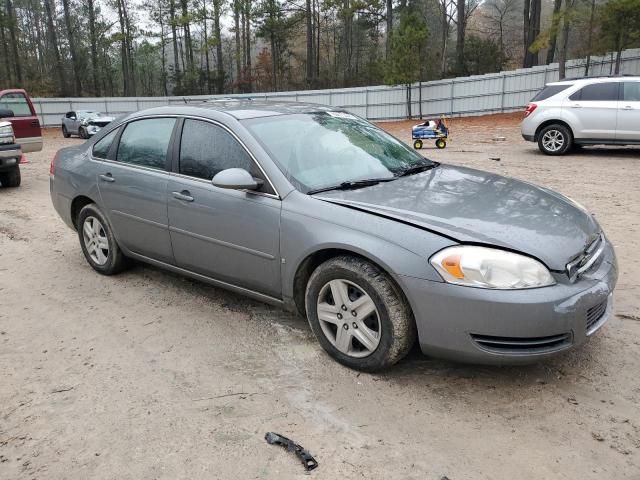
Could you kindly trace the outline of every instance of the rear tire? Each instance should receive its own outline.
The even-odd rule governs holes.
[[[438,149],[444,149],[446,146],[446,141],[443,139],[440,139],[436,140],[435,144]]]
[[[571,149],[573,143],[573,139],[571,131],[563,125],[559,124],[553,124],[545,127],[538,133],[538,145],[541,152],[547,155],[554,156],[563,155]]]
[[[111,275],[116,274],[125,269],[128,265],[128,260],[123,254],[114,237],[111,227],[106,218],[96,204],[87,204],[80,212],[76,222],[80,244],[84,255],[87,261],[94,270],[103,275]]]
[[[0,173],[0,183],[4,187],[10,188],[14,188],[20,186],[21,182],[21,175],[20,170],[18,164],[14,168],[8,171]]]
[[[321,346],[338,362],[350,368],[371,372],[391,366],[406,356],[415,342],[417,335],[414,317],[404,295],[387,274],[371,263],[358,257],[340,256],[329,260],[317,267],[308,281],[305,299],[308,321]]]
[[[70,138],[71,136],[71,135],[68,131],[65,125],[63,125],[62,128],[62,133],[64,138]]]

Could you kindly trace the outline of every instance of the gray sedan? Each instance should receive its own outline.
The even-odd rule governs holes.
[[[306,317],[321,346],[336,360],[352,368],[371,371],[390,366],[405,356],[417,339],[424,354],[479,363],[526,363],[580,346],[610,318],[617,268],[613,247],[594,218],[583,207],[558,193],[513,179],[476,170],[445,165],[427,159],[372,124],[345,111],[317,105],[247,101],[215,101],[196,106],[164,107],[141,111],[112,123],[88,143],[60,150],[51,166],[51,198],[58,213],[77,233],[86,261],[99,273],[110,275],[121,271],[133,260],[143,261],[295,311]]]

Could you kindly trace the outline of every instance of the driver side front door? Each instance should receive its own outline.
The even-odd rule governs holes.
[[[203,120],[185,119],[183,126],[177,162],[173,167],[175,175],[170,179],[168,187],[168,211],[170,236],[176,265],[191,271],[228,283],[277,298],[281,296],[280,265],[280,223],[281,201],[252,157],[228,130],[221,125]],[[224,189],[212,186],[212,177],[223,169],[234,168],[243,168],[265,182],[261,191],[248,191]]]

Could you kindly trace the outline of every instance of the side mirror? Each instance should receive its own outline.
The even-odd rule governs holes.
[[[249,172],[241,168],[230,168],[221,171],[214,176],[212,180],[213,185],[219,188],[242,190],[256,190],[263,184],[262,180],[253,178]]]
[[[0,109],[0,118],[11,118],[15,116],[13,111],[8,109]]]

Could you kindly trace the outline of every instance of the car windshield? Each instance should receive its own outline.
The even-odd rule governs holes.
[[[342,184],[372,179],[383,181],[395,178],[421,166],[434,166],[438,164],[425,158],[382,130],[357,116],[342,112],[316,112],[257,118],[243,121],[249,130],[267,151],[296,188],[305,193]]]

